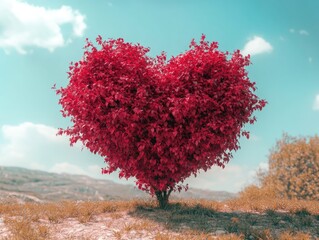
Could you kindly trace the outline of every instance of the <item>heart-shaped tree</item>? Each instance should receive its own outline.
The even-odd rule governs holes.
[[[108,165],[101,173],[110,173],[118,169],[120,170],[119,176],[127,178],[135,177],[137,186],[157,197],[160,207],[166,207],[170,193],[183,188],[182,183],[186,178],[202,169],[206,171],[214,165],[224,167],[232,156],[231,151],[236,151],[239,147],[238,139],[242,134],[249,138],[249,133],[241,129],[247,123],[253,124],[257,119],[251,115],[256,110],[261,110],[267,103],[253,94],[255,90],[255,83],[249,80],[245,67],[250,64],[249,56],[243,57],[238,49],[232,55],[219,51],[217,42],[208,43],[203,35],[198,45],[193,39],[189,50],[167,61],[165,53],[153,59],[145,54],[150,50],[138,44],[127,43],[122,39],[103,41],[100,35],[96,40],[100,48],[95,47],[88,39],[82,60],[70,65],[69,82],[67,87],[56,90],[57,94],[61,95],[59,102],[62,106],[63,117],[71,117],[74,126],[64,129],[60,129],[59,133],[69,135],[71,145],[80,140],[91,152],[101,155]]]

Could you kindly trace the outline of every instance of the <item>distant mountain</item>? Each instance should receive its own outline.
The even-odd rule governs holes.
[[[11,201],[13,200],[21,202],[41,202],[65,200],[125,200],[135,198],[149,198],[149,195],[138,189],[132,185],[119,184],[109,180],[102,180],[94,179],[90,177],[82,175],[60,174],[53,173],[16,167],[0,167],[0,201]],[[190,188],[187,192],[175,193],[172,194],[172,198],[179,198],[206,199],[220,201],[236,197],[236,194],[220,191],[212,191]]]

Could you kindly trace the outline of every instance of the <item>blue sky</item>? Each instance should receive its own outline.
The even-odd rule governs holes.
[[[1,69],[0,112],[0,165],[25,167],[56,172],[78,173],[125,183],[134,183],[119,179],[116,173],[109,176],[100,174],[100,168],[104,166],[103,159],[81,148],[80,144],[70,149],[67,137],[55,137],[57,127],[67,127],[70,123],[68,119],[63,119],[59,111],[58,98],[50,88],[55,83],[59,86],[67,86],[67,73],[70,62],[79,60],[82,55],[86,37],[93,40],[99,34],[105,39],[122,37],[127,41],[144,45],[151,48],[150,55],[154,56],[164,51],[170,56],[185,52],[192,38],[199,39],[203,32],[209,41],[217,41],[222,51],[242,50],[244,54],[251,54],[252,65],[248,69],[250,80],[255,81],[258,88],[257,95],[267,100],[268,104],[263,111],[256,114],[258,122],[246,128],[252,132],[249,140],[242,139],[240,149],[225,169],[214,168],[188,180],[189,186],[215,190],[240,191],[244,186],[253,181],[255,170],[259,167],[267,167],[267,158],[270,150],[281,137],[283,132],[296,136],[311,136],[319,133],[319,14],[319,1],[314,0],[296,1],[255,1],[251,0],[235,1],[144,0],[93,1],[71,0],[42,1],[38,0],[0,0],[0,63]]]

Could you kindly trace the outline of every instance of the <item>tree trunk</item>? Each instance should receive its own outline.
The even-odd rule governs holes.
[[[172,191],[172,189],[168,189],[170,190],[159,191],[155,191],[156,196],[158,201],[159,207],[162,209],[164,209],[168,207],[168,203],[169,203],[168,201],[170,194]]]

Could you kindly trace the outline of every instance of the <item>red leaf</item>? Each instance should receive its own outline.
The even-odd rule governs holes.
[[[137,44],[127,43],[122,39],[104,41],[100,35],[96,39],[99,49],[87,40],[82,60],[69,65],[69,85],[56,91],[60,98],[58,103],[62,105],[62,117],[70,117],[73,124],[70,128],[59,130],[58,134],[65,134],[69,136],[71,145],[80,140],[91,152],[100,154],[109,166],[101,170],[104,175],[120,169],[119,177],[135,177],[139,188],[153,194],[157,191],[174,190],[182,190],[180,183],[192,174],[196,174],[201,169],[206,170],[215,165],[224,167],[231,157],[230,152],[239,149],[238,138],[242,135],[249,138],[249,133],[241,130],[245,124],[253,124],[256,119],[252,115],[255,110],[262,110],[267,102],[254,95],[255,83],[250,82],[245,67],[250,64],[249,57],[243,57],[239,50],[234,52],[229,60],[228,53],[218,51],[218,43],[206,41],[204,34],[198,43],[192,40],[189,50],[167,61],[164,53],[154,58],[147,56],[149,49]]]

